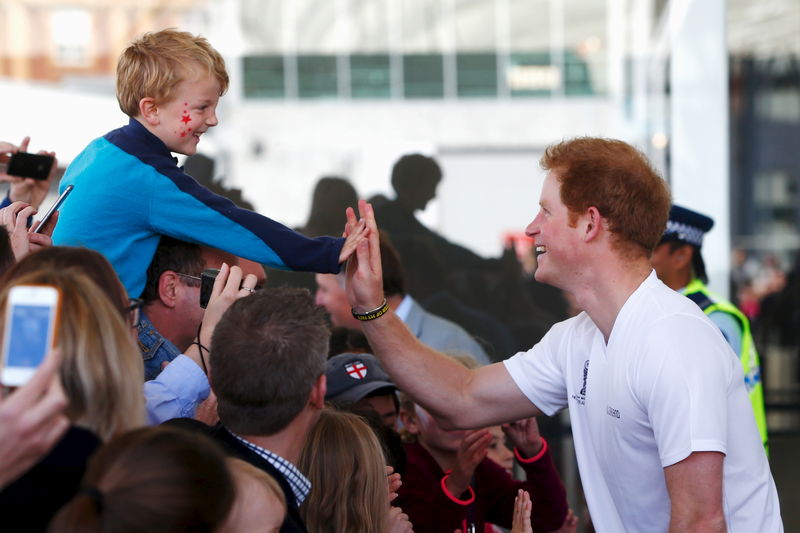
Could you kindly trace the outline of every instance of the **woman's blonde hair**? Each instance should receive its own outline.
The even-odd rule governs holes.
[[[83,273],[73,268],[63,270],[45,269],[37,270],[14,279],[0,291],[0,343],[4,334],[7,298],[10,288],[19,285],[51,285],[60,290],[60,307],[56,346],[60,348],[62,360],[59,374],[68,402],[65,413],[73,424],[89,429],[105,441],[117,434],[144,425],[143,368],[140,353],[132,338],[129,325],[124,322],[117,307],[100,288]]]
[[[248,494],[252,494],[253,487],[260,486],[275,497],[280,503],[284,518],[288,509],[283,491],[275,478],[259,468],[238,458],[227,457],[226,464],[234,482],[236,496],[225,522],[218,533],[226,533],[238,531],[242,526],[238,521],[242,513],[243,504]],[[243,489],[246,495],[240,494]]]
[[[350,533],[384,533],[389,509],[387,479],[385,471],[386,460],[377,437],[364,420],[355,414],[337,411],[327,408],[322,411],[319,421],[311,431],[300,458],[299,468],[311,481],[311,492],[299,510],[310,533],[333,533],[346,531]]]

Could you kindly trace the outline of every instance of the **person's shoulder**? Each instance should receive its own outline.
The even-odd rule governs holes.
[[[629,298],[621,312],[622,322],[627,322],[641,332],[659,323],[671,323],[683,321],[691,321],[705,318],[701,309],[690,300],[680,293],[669,288],[653,275],[646,280]]]

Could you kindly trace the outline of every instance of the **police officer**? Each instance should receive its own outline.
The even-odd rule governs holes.
[[[752,337],[748,318],[730,302],[709,291],[706,286],[707,278],[701,251],[703,237],[713,226],[713,220],[709,217],[680,206],[672,205],[666,230],[659,245],[654,250],[651,261],[658,276],[667,286],[682,293],[696,303],[719,328],[734,351],[739,357],[744,369],[745,381],[763,444],[767,448],[767,430],[759,359]]]

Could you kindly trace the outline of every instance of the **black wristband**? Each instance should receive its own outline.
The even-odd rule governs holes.
[[[364,313],[357,313],[353,308],[351,310],[353,317],[360,321],[369,321],[374,320],[385,314],[389,310],[389,306],[385,297],[383,303],[377,308],[371,311]]]

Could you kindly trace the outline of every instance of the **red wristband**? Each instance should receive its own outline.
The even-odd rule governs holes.
[[[540,459],[544,455],[548,448],[547,441],[542,437],[540,437],[542,442],[542,447],[540,451],[534,456],[530,458],[523,458],[520,453],[518,449],[514,446],[514,453],[517,460],[521,463],[525,464],[532,463]]]
[[[446,485],[446,479],[451,475],[452,470],[448,470],[443,477],[440,482],[441,488],[445,494],[449,499],[455,503],[460,505],[465,506],[472,504],[475,500],[475,494],[473,488],[470,486],[468,486],[468,490],[470,494],[470,498],[466,500],[462,500],[453,495],[448,489]]]

